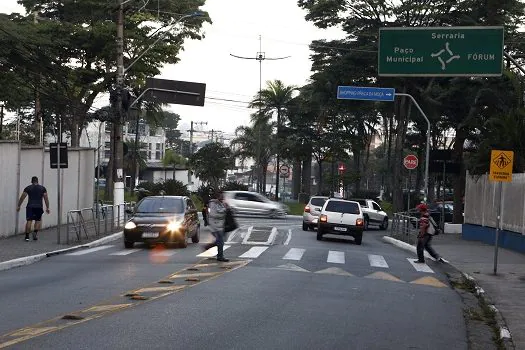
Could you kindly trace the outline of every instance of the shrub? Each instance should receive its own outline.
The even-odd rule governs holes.
[[[141,183],[138,189],[137,200],[141,200],[143,198],[148,196],[159,195],[161,194],[161,191],[163,191],[165,195],[171,195],[188,196],[189,194],[188,190],[186,185],[181,182],[177,180],[169,180],[159,183],[155,183],[147,182]]]
[[[220,188],[220,191],[248,191],[249,189],[248,185],[247,185],[232,181],[231,181],[229,182],[228,182]]]

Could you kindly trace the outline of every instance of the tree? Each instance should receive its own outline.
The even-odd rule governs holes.
[[[172,166],[173,168],[173,179],[175,179],[176,171],[177,166],[187,166],[188,162],[188,160],[181,155],[177,153],[172,149],[166,149],[166,150],[163,160],[162,158],[162,162],[165,167]]]
[[[225,147],[218,143],[209,143],[200,149],[191,156],[189,164],[194,171],[196,176],[203,181],[213,186],[214,188],[218,188],[222,180],[224,180],[228,169],[233,169],[235,165],[230,148]]]
[[[79,135],[88,120],[86,118],[95,100],[100,94],[109,90],[115,79],[116,63],[115,24],[116,6],[106,0],[85,0],[81,1],[67,0],[58,1],[44,0],[21,0],[20,2],[30,14],[25,20],[32,24],[35,12],[39,22],[34,31],[52,40],[51,50],[46,57],[52,69],[37,69],[37,76],[41,75],[44,82],[60,81],[63,98],[68,103],[63,105],[66,110],[61,112],[68,116],[66,126],[70,129],[72,146],[78,146]],[[176,1],[148,2],[138,11],[133,1],[127,3],[125,10],[125,66],[129,66],[151,45],[150,50],[126,72],[126,86],[143,86],[145,77],[159,75],[162,65],[178,62],[177,54],[181,50],[184,39],[201,39],[200,30],[203,21],[210,21],[207,16],[188,19],[180,25],[183,29],[179,31],[169,30],[164,37],[152,47],[160,32],[171,28],[172,24],[180,15],[196,11],[203,4],[203,0],[190,0],[182,2]],[[67,80],[57,79],[57,73],[60,67],[67,73]]]
[[[166,138],[166,146],[170,148],[174,147],[180,139],[182,133],[178,130],[178,126],[180,119],[180,115],[170,112],[164,112],[164,119],[161,125],[164,130]]]

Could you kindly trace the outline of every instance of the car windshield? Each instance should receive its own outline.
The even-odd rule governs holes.
[[[324,198],[316,197],[318,198],[313,198],[311,199],[311,203],[312,205],[322,207],[326,201],[327,199],[328,198]]]
[[[160,198],[157,197],[153,198],[145,198],[138,204],[136,212],[139,213],[183,213],[183,204],[181,198],[174,198],[166,197]]]
[[[358,214],[360,213],[359,204],[354,202],[336,201],[329,201],[329,202],[326,206],[325,211],[336,212],[344,213],[349,214]]]

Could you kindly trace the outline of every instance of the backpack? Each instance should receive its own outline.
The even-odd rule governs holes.
[[[224,231],[225,233],[233,231],[238,228],[238,225],[233,215],[233,211],[229,208],[227,208],[225,213],[224,226]]]
[[[441,231],[437,226],[437,225],[434,220],[430,215],[429,217],[429,225],[427,231],[428,234],[431,235],[438,235],[442,232]]]

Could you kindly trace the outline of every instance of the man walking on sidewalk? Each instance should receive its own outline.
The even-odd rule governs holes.
[[[433,248],[431,245],[432,238],[436,230],[428,211],[428,208],[426,204],[422,203],[417,206],[417,209],[420,211],[421,215],[419,222],[419,231],[417,245],[417,250],[418,260],[415,260],[416,263],[425,263],[424,250],[425,250],[437,261],[441,262],[445,262]]]
[[[223,262],[228,262],[229,259],[224,258],[224,222],[226,211],[226,209],[223,203],[223,198],[222,194],[218,194],[218,199],[213,199],[209,201],[208,206],[208,224],[210,228],[212,234],[215,238],[215,242],[205,245],[206,250],[216,246],[218,252],[217,256],[217,260]]]
[[[17,208],[17,212],[19,212],[20,208],[26,197],[28,197],[28,202],[26,208],[25,241],[29,241],[29,234],[32,229],[32,224],[34,220],[33,240],[38,240],[37,234],[41,227],[41,221],[44,210],[42,201],[45,200],[46,209],[46,213],[50,214],[49,206],[49,202],[46,188],[38,183],[38,178],[34,175],[31,181],[33,183],[25,188],[18,202]]]

